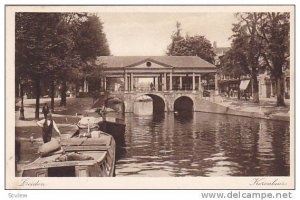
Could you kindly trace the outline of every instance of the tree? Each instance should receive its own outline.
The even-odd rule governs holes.
[[[29,76],[35,83],[36,93],[36,103],[35,118],[39,120],[39,112],[40,86],[41,79],[49,78],[53,81],[58,75],[66,74],[65,72],[78,61],[78,57],[73,51],[74,37],[72,37],[72,33],[76,30],[76,26],[83,20],[85,14],[77,13],[16,13],[16,70],[18,67],[19,74],[24,74]]]
[[[169,56],[174,54],[175,52],[174,53],[174,49],[176,42],[177,42],[185,38],[181,36],[181,23],[177,21],[176,24],[176,31],[174,31],[171,37],[172,42],[171,43],[167,48],[167,55],[169,55]]]
[[[244,47],[247,45],[243,39],[244,38],[240,38],[236,37],[238,38],[233,39],[230,50],[221,58],[221,65],[220,72],[225,75],[232,75],[239,78],[240,81],[242,75],[250,75],[251,73],[250,69],[246,66],[250,65],[246,62],[248,62]],[[240,99],[240,91],[238,88],[238,99]]]
[[[75,44],[75,50],[81,58],[82,62],[79,68],[73,70],[72,74],[75,79],[76,87],[77,92],[77,79],[92,79],[96,81],[96,82],[100,82],[100,80],[103,75],[103,65],[99,64],[96,64],[96,60],[98,56],[106,56],[110,55],[110,52],[105,33],[104,34],[103,28],[103,24],[98,16],[94,15],[90,15],[78,28],[76,32],[75,39],[76,43]]]
[[[187,36],[183,39],[176,42],[175,42],[172,54],[170,55],[175,56],[197,56],[211,63],[213,63],[215,54],[213,51],[211,43],[204,36],[196,35],[194,36]]]
[[[257,76],[259,71],[268,70],[270,73],[272,78],[275,78],[276,82],[277,106],[281,106],[285,105],[284,100],[284,90],[283,69],[288,68],[289,66],[289,43],[290,31],[289,33],[290,26],[289,17],[290,19],[289,13],[277,13],[274,12],[270,13],[241,13],[235,14],[240,21],[234,25],[233,31],[234,33],[233,38],[243,38],[246,43],[244,45],[247,58],[248,67],[251,72],[251,76],[253,87],[253,98],[254,102],[259,102],[258,93],[258,85]]]
[[[42,77],[47,73],[48,59],[50,55],[48,48],[51,43],[51,39],[54,35],[52,30],[55,25],[59,22],[59,18],[57,13],[50,13],[46,14],[40,13],[16,13],[16,54],[16,70],[18,67],[18,75],[24,76],[28,76],[34,81],[36,90],[36,101],[35,118],[39,120],[39,111],[40,89],[40,82]]]
[[[260,64],[260,59],[262,55],[263,48],[262,39],[259,34],[259,28],[262,17],[262,13],[237,13],[236,16],[238,18],[239,22],[233,25],[233,29],[232,29],[234,33],[232,37],[237,38],[245,42],[243,49],[244,54],[246,57],[247,63],[247,67],[251,73],[252,91],[253,98],[253,102],[258,103],[259,101],[259,96],[258,91],[259,93],[258,81],[257,77],[258,75]]]
[[[18,94],[21,98],[20,116],[19,119],[21,120],[25,120],[24,109],[24,102],[23,104],[24,98],[24,86],[29,77],[28,78],[27,73],[25,69],[26,63],[26,58],[24,52],[26,47],[24,42],[22,42],[22,31],[21,27],[16,26],[16,31],[15,56],[15,73],[16,87],[16,91],[18,91]],[[16,23],[18,26],[21,22],[19,21],[22,19],[16,16]]]
[[[78,53],[83,61],[86,62],[94,62],[98,55],[99,56],[105,56],[110,55],[110,51],[108,45],[105,33],[103,31],[103,24],[99,18],[95,15],[90,15],[92,16],[87,16],[87,20],[83,22],[82,23],[78,28],[75,38],[76,43],[75,44],[75,49]]]
[[[277,106],[285,106],[284,97],[284,86],[283,73],[283,69],[289,67],[289,53],[290,49],[289,45],[290,41],[289,39],[290,35],[290,20],[289,22],[290,17],[289,13],[278,13],[273,12],[271,13],[264,13],[263,18],[261,23],[262,25],[260,30],[261,36],[264,40],[264,47],[265,47],[263,55],[264,60],[267,66],[271,73],[271,75],[276,81],[276,86]]]
[[[212,46],[209,40],[208,40],[203,36],[197,35],[193,36],[189,36],[187,33],[185,37],[181,37],[181,29],[180,27],[181,25],[178,21],[176,25],[176,30],[172,35],[171,37],[172,41],[170,45],[168,46],[167,55],[174,56],[197,56],[211,63],[213,63],[215,54],[213,50]]]
[[[61,84],[61,89],[60,87],[61,97],[60,106],[66,106],[67,102],[66,100],[67,84],[67,80],[70,79],[70,75],[72,71],[82,65],[82,60],[76,48],[76,44],[77,40],[76,35],[78,31],[82,25],[87,19],[87,13],[61,13],[60,21],[57,25],[55,32],[56,36],[53,41],[54,45],[52,49],[51,65],[58,70],[52,70],[53,73],[51,73],[53,77],[51,80],[51,107],[53,107],[54,89],[55,88],[54,83],[54,76],[58,79]]]

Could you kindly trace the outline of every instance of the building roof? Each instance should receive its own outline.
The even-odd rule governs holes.
[[[103,63],[109,68],[121,68],[133,66],[138,64],[144,61],[151,61],[163,64],[167,66],[169,66],[177,68],[216,68],[216,66],[196,56],[100,56],[102,57],[98,57],[96,63],[99,64]]]

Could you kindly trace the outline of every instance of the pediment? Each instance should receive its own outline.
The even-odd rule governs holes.
[[[135,69],[169,69],[173,67],[164,63],[159,62],[152,59],[147,59],[139,62],[138,62],[126,67],[126,68]]]

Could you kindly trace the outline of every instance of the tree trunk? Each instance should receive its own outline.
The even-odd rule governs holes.
[[[51,80],[51,84],[50,82],[51,86],[51,89],[50,87],[51,93],[51,103],[50,108],[52,113],[54,113],[54,103],[55,89],[55,85],[54,80]]]
[[[20,114],[19,119],[21,120],[25,120],[24,111],[24,101],[23,103],[24,98],[23,95],[24,97],[23,90],[23,84],[20,84],[20,89],[21,103]]]
[[[237,97],[239,101],[240,99],[240,86],[238,86],[238,97]],[[239,82],[240,85],[241,80],[239,76],[239,80],[238,78]]]
[[[276,105],[279,106],[285,106],[284,97],[284,80],[282,76],[281,76],[277,78],[276,81],[277,85],[276,83],[276,91],[277,101]]]
[[[17,85],[19,86],[14,88],[16,88],[15,95],[17,97],[21,97],[21,84],[19,80],[20,79],[16,79],[16,85]]]
[[[66,92],[67,86],[66,85],[66,81],[63,77],[61,91],[61,99],[60,106],[61,106],[65,107],[66,105]]]
[[[253,101],[255,103],[259,103],[259,87],[258,83],[257,76],[258,75],[254,74],[252,76],[252,85],[253,83],[252,87],[252,91]]]
[[[77,99],[79,90],[78,84],[78,80],[76,78],[75,85],[75,96]]]
[[[99,78],[99,90],[101,93],[102,89],[102,78]]]
[[[36,99],[35,114],[35,119],[38,120],[39,120],[39,112],[40,96],[40,79],[39,77],[35,79],[36,95]]]

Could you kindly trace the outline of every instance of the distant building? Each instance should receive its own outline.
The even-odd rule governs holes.
[[[215,40],[213,43],[213,51],[216,55],[214,59],[214,63],[216,66],[220,66],[221,62],[222,55],[223,57],[228,50],[229,52],[230,47],[217,47],[217,43]]]
[[[97,58],[97,64],[104,64],[104,78],[102,82],[101,88],[110,91],[123,91],[128,92],[140,90],[146,91],[147,90],[163,91],[182,90],[202,91],[205,89],[215,89],[215,82],[214,75],[216,72],[216,66],[196,56],[102,56]],[[151,84],[144,85],[138,83],[137,79],[144,79],[142,78],[150,80]],[[118,79],[122,80],[122,84],[117,88],[112,84],[114,79]]]
[[[261,97],[268,98],[275,97],[276,95],[276,80],[272,79],[269,73],[265,72],[266,73],[261,74],[258,76],[259,84],[259,96]],[[290,97],[290,70],[284,70],[283,74],[284,84],[284,98],[289,99]]]
[[[219,94],[227,96],[237,96],[237,92],[241,81],[236,77],[233,75],[228,75],[218,74],[218,86],[219,84],[218,90]],[[225,54],[227,52],[230,50],[230,47],[218,47],[216,41],[214,41],[213,44],[213,50],[216,55],[214,59],[214,64],[218,67],[222,66],[221,65],[221,59]]]
[[[242,91],[241,96],[245,94],[252,96],[252,89],[250,76],[245,76],[239,77],[231,75],[218,74],[218,84],[219,94],[226,96],[236,97],[239,89]],[[270,98],[276,96],[276,87],[275,80],[271,79],[269,74],[265,71],[264,73],[260,73],[257,78],[259,83],[259,96],[265,98]],[[214,62],[217,67],[220,67],[221,63],[221,59],[230,48],[231,47],[217,47],[217,43],[214,41],[213,46],[214,53],[216,54],[215,58],[215,62]],[[284,70],[284,82],[285,98],[289,98],[290,94],[290,79],[289,70]]]

